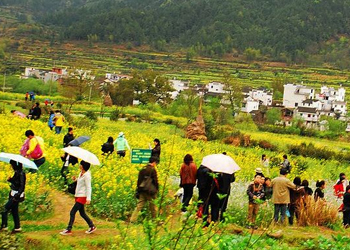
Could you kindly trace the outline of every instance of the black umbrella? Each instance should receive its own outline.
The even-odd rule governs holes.
[[[89,140],[91,138],[88,136],[81,136],[69,142],[68,145],[73,146],[78,146],[85,142]]]

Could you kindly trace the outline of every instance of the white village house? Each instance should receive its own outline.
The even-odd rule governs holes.
[[[345,89],[341,87],[337,91],[333,88],[329,88],[326,86],[322,86],[320,93],[316,95],[313,88],[301,85],[289,84],[284,85],[284,90],[283,103],[287,109],[294,108],[294,117],[304,119],[306,127],[315,127],[320,125],[325,126],[319,123],[321,116],[326,116],[333,117],[340,120],[346,120],[347,108],[347,104],[345,101]],[[313,97],[316,96],[316,99]]]
[[[294,108],[300,106],[301,106],[302,102],[308,99],[314,99],[315,92],[313,88],[308,87],[301,85],[297,85],[288,83],[290,84],[284,84],[283,104],[284,108]]]
[[[171,96],[172,99],[176,99],[179,94],[183,91],[189,89],[189,82],[187,81],[185,81],[173,79],[174,80],[169,80],[170,85],[171,85],[174,90],[175,91],[170,92]]]
[[[59,80],[66,76],[67,76],[68,73],[66,69],[58,68],[53,67],[51,71],[38,69],[31,67],[26,67],[24,72],[21,76],[22,79],[35,78],[39,79],[45,82],[46,83],[50,81],[61,81]]]
[[[242,91],[244,96],[241,111],[243,112],[250,113],[251,111],[258,110],[260,105],[267,106],[271,106],[272,104],[273,95],[272,92],[264,88],[255,89],[249,88],[244,88]]]

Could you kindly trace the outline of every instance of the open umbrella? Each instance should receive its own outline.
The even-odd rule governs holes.
[[[202,165],[208,168],[214,172],[231,174],[239,170],[240,170],[240,168],[236,162],[229,156],[222,154],[214,154],[203,157],[201,165]]]
[[[76,146],[72,146],[61,149],[70,155],[80,159],[93,165],[100,165],[100,162],[96,155],[87,150],[84,149]]]
[[[9,163],[11,159],[12,160],[21,163],[22,163],[23,167],[37,170],[38,169],[35,163],[27,158],[24,157],[18,154],[14,154],[1,152],[0,155],[0,161],[6,162]]]
[[[88,136],[81,136],[69,142],[68,145],[74,146],[78,146],[85,142],[89,140],[91,138]]]

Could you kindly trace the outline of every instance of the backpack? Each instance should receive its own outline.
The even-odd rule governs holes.
[[[101,151],[104,153],[110,153],[108,152],[112,153],[112,149],[110,143],[107,142],[102,145],[101,146]]]
[[[145,176],[143,180],[140,184],[138,190],[138,191],[147,193],[147,194],[151,195],[155,195],[157,193],[157,189],[153,183],[153,181],[151,177],[149,176]]]

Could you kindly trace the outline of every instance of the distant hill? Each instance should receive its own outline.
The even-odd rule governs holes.
[[[118,43],[131,43],[135,45],[148,44],[159,50],[165,50],[168,44],[187,48],[191,52],[203,55],[218,56],[233,52],[252,54],[254,59],[261,54],[274,59],[288,58],[292,61],[296,61],[310,54],[319,53],[327,41],[343,36],[347,37],[350,33],[350,0],[198,0],[55,0],[0,0],[0,5],[17,5],[31,10],[35,20],[43,24],[56,27],[64,39],[103,41]]]

